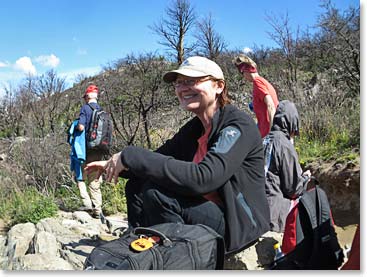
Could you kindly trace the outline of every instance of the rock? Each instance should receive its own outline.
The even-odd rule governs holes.
[[[8,156],[6,154],[2,153],[1,155],[0,153],[0,161],[6,161]]]
[[[74,270],[74,267],[65,260],[59,257],[52,257],[46,254],[29,254],[24,256],[19,257],[15,260],[11,269],[14,270]]]
[[[100,219],[95,219],[85,212],[77,212],[73,213],[59,212],[55,218],[48,218],[40,220],[35,227],[33,223],[20,224],[13,226],[5,236],[0,236],[0,268],[7,270],[82,270],[86,258],[94,248],[102,243],[101,238],[115,239],[119,237],[110,234],[107,225],[101,223]],[[128,223],[124,222],[125,226]]]
[[[0,236],[0,257],[5,256],[6,256],[7,252],[6,254],[6,237],[1,235]]]
[[[7,256],[6,245],[6,237],[1,235],[0,236],[0,270],[2,270],[6,268],[8,260]]]
[[[70,229],[77,234],[78,234],[83,237],[88,237],[90,238],[98,236],[98,234],[101,232],[100,227],[101,226],[96,226],[91,224],[87,225],[74,226]]]
[[[229,257],[225,260],[224,269],[231,270],[261,270],[268,269],[273,260],[274,252],[273,245],[278,242],[281,242],[283,234],[274,232],[268,232],[259,238],[258,242],[246,249],[236,254]]]
[[[60,253],[62,258],[72,265],[74,269],[81,270],[83,269],[84,264],[86,257],[86,256],[78,254],[75,252],[68,250],[61,250]],[[87,250],[89,251],[85,253],[89,253],[91,252],[93,248]]]
[[[122,217],[121,217],[110,216],[106,217],[106,224],[110,233],[114,235],[119,236],[122,232],[128,228],[128,224],[126,219],[125,221]]]
[[[92,219],[92,218],[87,212],[83,211],[76,211],[72,213],[74,214],[73,215],[74,219],[75,219],[81,222],[82,223],[86,223],[91,221]]]
[[[39,254],[44,254],[53,257],[59,256],[58,250],[59,248],[57,241],[54,235],[51,233],[45,231],[41,231],[36,234],[34,241],[34,253]]]
[[[7,255],[10,261],[15,258],[23,256],[27,253],[30,248],[30,245],[32,241],[36,231],[35,225],[32,223],[27,223],[23,224],[18,224],[11,228],[8,234],[7,247]]]

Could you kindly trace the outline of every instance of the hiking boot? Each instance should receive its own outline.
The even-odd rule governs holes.
[[[94,213],[93,212],[93,208],[85,206],[82,206],[78,208],[78,211],[84,211],[90,214]]]
[[[92,217],[96,219],[100,219],[102,224],[105,224],[106,223],[106,219],[102,212],[103,211],[95,211],[94,209],[92,216]]]

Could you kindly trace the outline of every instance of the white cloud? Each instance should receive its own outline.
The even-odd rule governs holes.
[[[9,63],[7,62],[1,62],[0,60],[0,68],[8,67],[9,65]]]
[[[253,52],[253,50],[251,48],[247,47],[246,47],[242,50],[243,52],[243,53],[247,54],[251,52]]]
[[[36,69],[31,60],[31,58],[25,56],[20,58],[15,62],[14,68],[18,70],[20,70],[27,74],[34,75],[38,74],[37,73]]]
[[[54,68],[58,66],[60,62],[60,59],[53,54],[49,55],[42,55],[35,58],[35,61],[43,66]]]

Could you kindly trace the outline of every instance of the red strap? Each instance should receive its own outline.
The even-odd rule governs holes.
[[[295,247],[297,243],[297,236],[296,238],[297,230],[296,230],[298,211],[298,203],[289,213],[286,219],[285,227],[286,226],[283,237],[282,245],[281,247],[284,254],[286,254],[292,251]]]

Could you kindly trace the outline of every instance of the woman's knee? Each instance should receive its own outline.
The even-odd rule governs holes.
[[[155,187],[153,187],[145,190],[144,189],[143,198],[143,207],[147,214],[156,213],[163,213],[167,212],[172,213],[176,213],[180,214],[181,212],[181,207],[177,199],[168,195],[159,189]]]
[[[161,193],[156,189],[150,188],[152,189],[148,189],[143,192],[143,204],[145,208],[152,208],[163,205],[162,204],[161,197]]]

